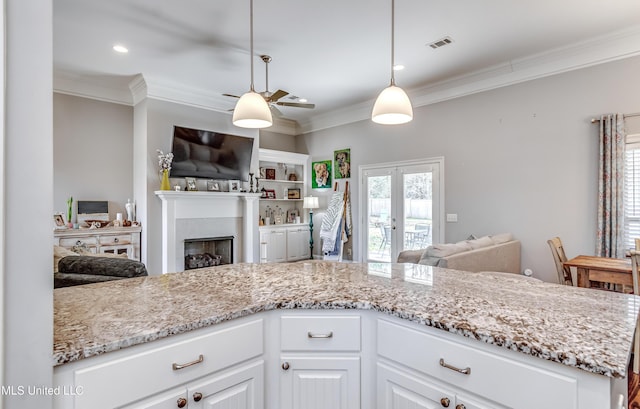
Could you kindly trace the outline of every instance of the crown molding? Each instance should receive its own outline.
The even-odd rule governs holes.
[[[415,108],[498,88],[613,61],[640,55],[640,25],[630,28],[516,60],[512,60],[489,68],[448,80],[413,89],[406,90]],[[230,115],[228,99],[218,94],[190,87],[174,82],[138,75],[126,85],[118,86],[127,77],[117,78],[83,77],[56,71],[54,75],[54,91],[56,92],[133,106],[146,97],[210,110]],[[298,123],[289,119],[274,118],[274,124],[269,131],[292,135],[299,135],[369,119],[374,100],[371,100],[312,116],[306,121]]]
[[[558,48],[542,53],[511,61],[469,74],[415,89],[406,90],[415,108],[523,82],[640,55],[640,25],[633,28],[619,31],[568,46]],[[375,100],[373,99],[367,102],[315,116],[299,125],[302,134],[308,133],[363,120],[368,120]]]

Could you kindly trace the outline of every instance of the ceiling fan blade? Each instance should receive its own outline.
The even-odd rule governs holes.
[[[308,108],[310,109],[315,108],[315,104],[304,103],[286,102],[276,102],[275,104],[280,106],[295,107],[304,108]]]
[[[275,117],[283,117],[283,113],[277,107],[273,105],[270,105],[270,109],[272,113]]]
[[[279,100],[281,98],[289,94],[288,92],[279,89],[269,97],[271,102],[275,102]]]
[[[226,93],[221,95],[235,98],[240,98],[240,96],[233,95],[231,94],[226,94]]]

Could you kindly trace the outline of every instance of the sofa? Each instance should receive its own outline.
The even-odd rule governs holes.
[[[473,238],[455,243],[435,244],[424,249],[403,251],[398,255],[397,263],[407,263],[422,264],[465,271],[475,272],[486,271],[505,272],[517,274],[521,274],[521,245],[519,240],[515,240],[510,232],[489,236],[485,236],[478,238]]]
[[[128,278],[139,277],[148,275],[145,265],[140,262],[128,259],[125,255],[95,254],[86,252],[75,252],[58,246],[54,246],[54,288],[58,288],[109,281],[118,280]]]

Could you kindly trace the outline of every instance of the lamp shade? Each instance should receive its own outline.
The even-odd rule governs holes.
[[[413,112],[411,103],[407,95],[403,89],[394,85],[390,85],[380,93],[374,105],[372,113],[372,121],[381,124],[385,124],[389,125],[406,123],[412,120],[413,116]]]
[[[234,111],[232,121],[235,126],[246,128],[265,128],[272,125],[272,119],[271,112],[267,103],[261,95],[253,91],[249,91],[241,96],[236,105]]]
[[[308,196],[309,197],[304,197],[303,206],[304,209],[315,209],[319,208],[319,206],[318,197]]]

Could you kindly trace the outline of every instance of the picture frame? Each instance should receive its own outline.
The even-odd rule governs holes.
[[[196,179],[191,177],[185,177],[186,187],[185,191],[197,191]]]
[[[351,160],[350,153],[350,148],[339,150],[334,151],[334,179],[345,179],[350,178],[350,171],[351,173],[350,164]]]
[[[275,190],[273,190],[265,189],[266,197],[268,199],[276,199],[276,195]]]
[[[275,180],[276,178],[276,169],[274,168],[266,168],[265,171],[265,179],[271,180]]]
[[[56,228],[59,228],[66,227],[63,216],[62,214],[54,214],[53,217],[54,223]]]
[[[241,188],[240,187],[241,185],[239,180],[229,180],[229,192],[240,192]]]
[[[283,224],[283,217],[281,216],[274,216],[274,224],[279,225]]]
[[[322,188],[331,188],[332,180],[331,181],[332,169],[332,160],[326,160],[322,161],[312,162],[311,173],[312,171],[311,180],[313,189]]]
[[[207,191],[220,191],[220,183],[214,180],[207,180]]]
[[[301,192],[300,188],[289,188],[287,191],[287,199],[293,199],[291,200],[300,199],[301,197]]]

